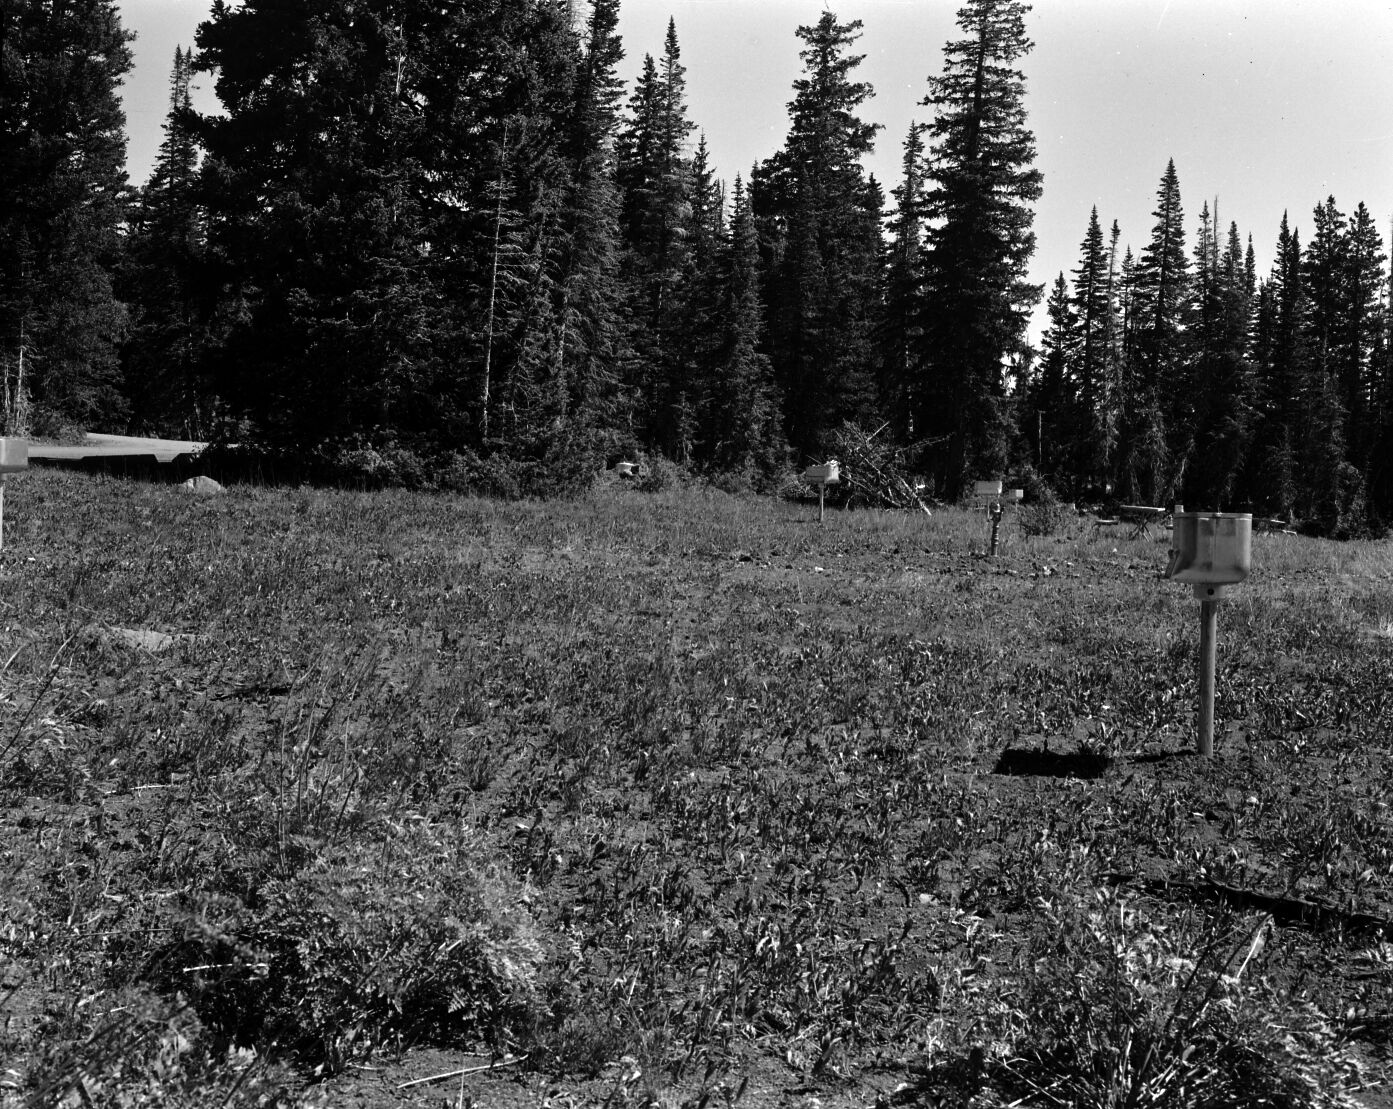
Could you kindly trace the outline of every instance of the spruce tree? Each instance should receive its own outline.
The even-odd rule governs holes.
[[[131,426],[157,433],[202,439],[212,436],[214,400],[203,377],[206,349],[218,302],[206,262],[206,220],[199,193],[199,153],[188,123],[192,115],[190,88],[192,54],[176,46],[170,80],[170,103],[158,156],[149,181],[140,190],[131,212],[118,290],[131,311],[131,328],[122,356],[126,387],[132,403]]]
[[[1199,507],[1232,508],[1242,489],[1242,472],[1254,432],[1255,376],[1249,350],[1252,305],[1245,258],[1236,225],[1231,225],[1222,251],[1213,219],[1201,233],[1201,244],[1197,249],[1201,272],[1191,345],[1193,406],[1191,458],[1183,488],[1183,502]]]
[[[1123,278],[1130,270],[1130,250],[1123,262],[1119,264],[1118,249],[1121,233],[1119,223],[1114,219],[1109,236],[1106,300],[1109,306],[1104,327],[1104,358],[1099,386],[1093,461],[1088,470],[1095,482],[1110,483],[1116,480],[1116,461],[1124,394],[1126,317],[1130,305],[1123,300],[1130,297],[1130,281]]]
[[[1371,525],[1387,527],[1393,518],[1393,272],[1384,290],[1382,307],[1379,313],[1370,360],[1370,372],[1372,387],[1372,403],[1371,422],[1374,428],[1370,451],[1368,487],[1371,515]]]
[[[1112,284],[1114,260],[1104,245],[1102,230],[1095,205],[1092,210],[1074,277],[1073,309],[1076,347],[1073,376],[1077,384],[1077,419],[1070,430],[1069,465],[1086,486],[1098,483],[1110,463],[1110,443],[1108,406],[1110,394],[1109,379],[1114,370],[1113,338],[1115,330]]]
[[[673,353],[676,414],[675,426],[677,458],[687,464],[696,461],[697,444],[711,441],[704,423],[708,410],[706,399],[711,391],[719,345],[726,277],[726,229],[724,188],[710,168],[709,152],[704,134],[699,141],[691,163],[691,209],[687,242],[687,269],[680,286],[680,299]]]
[[[958,11],[957,22],[966,36],[946,44],[943,76],[932,79],[925,103],[936,110],[930,129],[932,157],[927,209],[929,220],[925,260],[923,352],[926,378],[919,424],[926,432],[944,437],[948,448],[934,460],[944,490],[954,493],[967,478],[998,472],[1006,465],[1010,439],[1004,361],[1021,343],[1028,313],[1041,292],[1025,278],[1035,246],[1032,206],[1042,192],[1042,174],[1034,167],[1035,141],[1027,124],[1024,75],[1017,66],[1032,46],[1024,28],[1029,5],[1016,0],[975,0]]]
[[[1346,219],[1331,196],[1313,210],[1313,229],[1302,256],[1301,271],[1308,302],[1304,342],[1310,358],[1297,390],[1304,414],[1300,452],[1302,479],[1299,489],[1299,511],[1328,535],[1339,533],[1345,521],[1342,491],[1347,479],[1344,470],[1349,412],[1345,404],[1344,381],[1350,356],[1346,348],[1348,296],[1348,240]]]
[[[1290,520],[1297,510],[1299,468],[1298,457],[1303,425],[1301,389],[1309,370],[1306,342],[1309,305],[1301,269],[1302,250],[1298,233],[1291,230],[1286,212],[1281,219],[1271,277],[1259,288],[1254,330],[1253,359],[1256,378],[1253,441],[1249,454],[1248,485],[1254,492],[1256,506]]]
[[[688,276],[693,187],[692,159],[687,147],[695,125],[687,119],[685,74],[674,20],[669,20],[660,62],[647,58],[630,102],[630,117],[620,135],[618,176],[623,194],[623,225],[634,289],[635,342],[638,352],[640,416],[650,444],[680,454],[679,431],[687,391],[680,371],[683,283]]]
[[[762,322],[759,282],[759,251],[757,234],[742,180],[738,176],[735,183],[720,316],[721,339],[710,383],[707,418],[704,422],[707,458],[716,471],[741,477],[760,486],[777,476],[786,456],[771,365],[759,346]]]
[[[891,191],[894,203],[888,226],[889,238],[885,268],[885,301],[881,329],[881,397],[888,416],[902,440],[912,439],[914,432],[914,416],[918,409],[917,391],[921,384],[918,366],[922,306],[921,289],[921,259],[923,242],[925,193],[923,125],[912,123],[903,144],[901,183]]]
[[[1036,442],[1035,463],[1038,470],[1050,478],[1056,488],[1063,489],[1075,485],[1073,469],[1078,451],[1079,426],[1082,421],[1082,395],[1075,375],[1080,355],[1080,330],[1075,299],[1064,276],[1061,272],[1057,277],[1046,305],[1048,325],[1042,337],[1040,361],[1027,396],[1025,429],[1026,438],[1033,431]]]
[[[1190,288],[1182,208],[1177,173],[1171,159],[1158,188],[1152,235],[1133,271],[1129,358],[1129,410],[1127,414],[1121,493],[1155,504],[1172,494],[1179,475],[1171,469],[1176,454],[1170,435],[1187,436],[1189,399],[1186,389],[1183,335]]]
[[[1361,201],[1350,218],[1347,236],[1346,312],[1342,344],[1343,356],[1340,372],[1343,401],[1349,416],[1349,459],[1361,473],[1368,474],[1373,461],[1373,448],[1377,430],[1378,387],[1375,360],[1384,317],[1384,307],[1381,301],[1386,279],[1384,264],[1387,260],[1382,239],[1366,206]]]
[[[206,149],[211,252],[242,307],[220,355],[223,394],[252,424],[248,434],[299,446],[361,440],[376,443],[399,441],[435,448],[477,443],[483,397],[507,392],[514,415],[550,411],[558,405],[555,354],[566,322],[553,300],[565,235],[560,229],[571,167],[559,148],[571,136],[580,48],[563,11],[551,4],[434,5],[419,2],[251,0],[234,8],[219,0],[198,33],[195,68],[215,72],[224,113],[198,118],[195,132]],[[496,266],[506,242],[520,269],[514,276]],[[516,242],[507,243],[504,224],[517,227]]]
[[[129,34],[123,29],[116,4],[106,0],[73,0],[59,5],[42,0],[7,0],[0,12],[0,256],[0,430],[13,434],[50,433],[67,424],[89,426],[123,417],[117,348],[126,327],[125,311],[113,293],[111,272],[117,260],[125,200],[125,124],[117,90],[130,65]]]
[[[785,428],[792,448],[807,455],[823,450],[829,433],[844,421],[867,421],[877,412],[875,335],[879,308],[881,192],[877,183],[866,174],[859,160],[872,150],[877,126],[860,120],[857,109],[873,95],[870,85],[851,79],[864,56],[848,53],[860,35],[860,21],[842,24],[830,10],[815,25],[798,27],[804,75],[794,82],[794,97],[789,106],[791,127],[783,148],[754,171],[750,187],[751,204],[760,229],[768,316],[768,349],[783,399]]]
[[[619,388],[629,346],[621,311],[625,295],[620,276],[619,200],[613,155],[621,87],[616,68],[624,55],[618,33],[619,0],[594,0],[587,26],[584,53],[578,71],[568,138],[562,149],[569,175],[558,271],[554,283],[560,329],[556,341],[552,420],[573,424],[572,431],[621,423]]]

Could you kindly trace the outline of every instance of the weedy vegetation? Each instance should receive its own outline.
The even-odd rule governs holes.
[[[37,470],[11,480],[0,584],[0,1106],[528,1104],[638,1106],[1387,1106],[1393,1019],[1393,819],[1387,787],[1393,731],[1393,555],[1386,544],[1255,536],[1255,575],[1221,611],[1218,757],[1192,757],[1197,610],[1188,590],[1161,580],[1165,541],[1095,537],[1057,510],[1008,521],[993,560],[982,515],[831,511],[819,528],[815,506],[687,488],[604,485],[573,501],[504,503],[445,496],[238,488],[216,499],[124,481]],[[406,1088],[406,1081],[492,1064],[495,1069]]]

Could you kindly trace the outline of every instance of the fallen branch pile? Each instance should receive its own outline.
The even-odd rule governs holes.
[[[887,440],[876,440],[887,425],[883,425],[874,432],[868,433],[854,423],[847,422],[832,435],[835,455],[842,465],[841,480],[848,504],[862,506],[922,512],[931,516],[932,512],[922,493],[922,486],[909,472],[904,449]]]

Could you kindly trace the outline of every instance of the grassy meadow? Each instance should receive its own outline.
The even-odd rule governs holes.
[[[1220,609],[1217,756],[1201,761],[1193,751],[1198,607],[1187,587],[1161,580],[1167,541],[1068,529],[1030,538],[1009,513],[993,559],[982,514],[948,508],[930,518],[831,509],[696,490],[649,493],[607,482],[577,501],[508,503],[403,493],[244,488],[205,498],[171,487],[37,469],[8,480],[0,604],[0,1105],[660,1106],[1393,1106],[1393,545],[1255,535],[1253,576]]]

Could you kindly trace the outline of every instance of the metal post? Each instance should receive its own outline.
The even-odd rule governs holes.
[[[825,482],[818,482],[819,494],[819,523],[824,523],[824,514]]]
[[[1197,751],[1201,757],[1212,757],[1214,748],[1214,720],[1217,625],[1218,601],[1202,599],[1200,605],[1201,628],[1199,666],[1199,721]]]
[[[999,501],[989,506],[988,512],[991,524],[990,539],[990,549],[989,556],[994,558],[997,550],[998,532],[1003,512],[1003,508]]]

